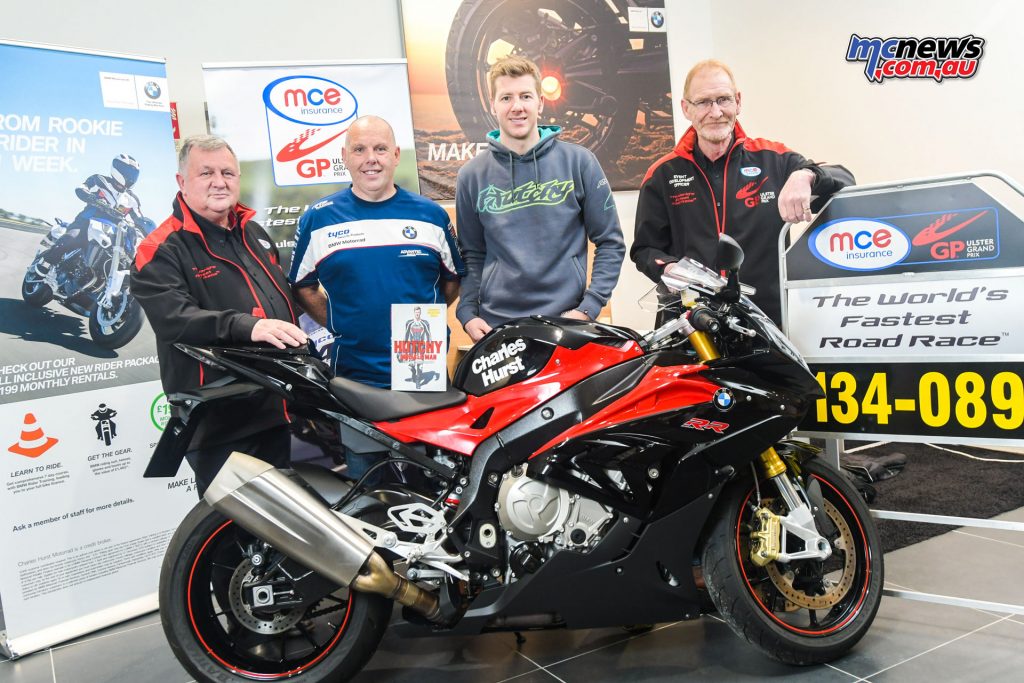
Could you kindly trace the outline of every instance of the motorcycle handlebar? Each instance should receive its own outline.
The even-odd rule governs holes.
[[[695,330],[713,333],[717,333],[721,326],[720,322],[713,312],[708,307],[700,306],[691,310],[689,318]]]

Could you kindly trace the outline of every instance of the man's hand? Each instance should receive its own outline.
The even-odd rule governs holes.
[[[285,349],[286,345],[294,347],[307,342],[307,335],[297,326],[285,321],[274,319],[259,319],[253,329],[251,335],[251,341],[268,343],[279,349]]]
[[[579,320],[589,321],[590,317],[586,314],[581,311],[574,309],[563,312],[560,317]]]
[[[464,326],[466,332],[474,343],[476,343],[492,330],[492,327],[485,322],[482,318],[476,317],[467,322]]]
[[[781,218],[788,223],[797,223],[810,220],[811,216],[811,189],[815,176],[813,172],[807,169],[799,169],[791,174],[780,192],[778,199],[778,207]]]

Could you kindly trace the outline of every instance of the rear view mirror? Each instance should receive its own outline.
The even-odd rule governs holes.
[[[716,266],[719,270],[723,270],[728,272],[738,270],[744,259],[744,253],[741,247],[734,239],[727,235],[723,234],[719,236],[716,258]]]
[[[740,299],[741,287],[738,276],[739,268],[744,258],[744,252],[738,243],[728,235],[720,234],[716,257],[716,265],[719,270],[727,272],[727,285],[723,292],[723,299],[729,302],[735,302]]]

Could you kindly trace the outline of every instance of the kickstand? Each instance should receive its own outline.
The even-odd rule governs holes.
[[[526,643],[526,639],[520,631],[515,631],[514,634],[516,639],[516,643],[517,647],[521,646]]]

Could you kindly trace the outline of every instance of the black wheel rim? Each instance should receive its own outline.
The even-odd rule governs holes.
[[[191,627],[199,643],[214,661],[236,675],[254,680],[269,681],[289,678],[306,671],[318,664],[337,647],[350,624],[354,595],[345,590],[334,593],[308,608],[296,619],[291,615],[283,615],[281,632],[275,633],[259,633],[239,619],[237,609],[232,609],[231,585],[240,568],[247,561],[246,548],[256,539],[229,520],[217,528],[205,542],[192,563],[187,584],[186,605]]]
[[[830,539],[833,547],[832,556],[823,562],[792,562],[789,566],[771,565],[762,568],[750,560],[750,534],[753,522],[754,488],[743,499],[736,528],[735,547],[743,581],[749,593],[760,610],[779,627],[794,634],[807,637],[825,637],[834,635],[852,624],[865,604],[874,570],[872,553],[860,518],[848,499],[826,479],[810,475],[820,483],[826,506],[826,513],[838,527]],[[763,499],[761,504],[773,507],[777,513],[783,512],[779,500]],[[816,589],[809,591],[802,589],[807,584],[814,584]]]

